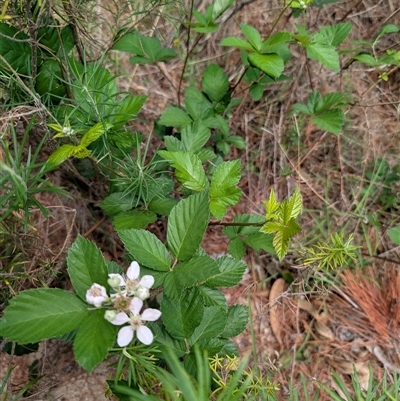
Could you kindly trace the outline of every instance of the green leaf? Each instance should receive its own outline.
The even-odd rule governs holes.
[[[330,132],[336,135],[340,134],[343,126],[345,117],[344,112],[340,109],[332,109],[319,114],[312,117],[311,122],[316,125],[319,129]]]
[[[76,146],[69,144],[64,144],[54,151],[49,157],[47,161],[48,164],[52,164],[57,166],[59,165],[69,158],[73,156],[77,149],[77,146]]]
[[[253,27],[247,24],[242,23],[240,26],[242,31],[246,38],[252,46],[254,50],[258,51],[257,52],[261,51],[262,44],[262,40],[259,32]]]
[[[400,226],[390,228],[387,232],[388,234],[390,239],[397,245],[400,246]]]
[[[165,216],[169,216],[170,213],[172,209],[179,201],[178,199],[168,197],[166,198],[158,199],[154,199],[150,202],[148,206],[149,210],[153,211],[158,214],[161,215]]]
[[[138,55],[129,60],[132,64],[141,63],[145,63],[145,64],[163,61],[167,61],[177,56],[174,50],[170,48],[162,48],[161,42],[157,38],[144,36],[137,32],[130,32],[126,34],[115,43],[112,48],[114,50],[118,50]]]
[[[260,232],[247,236],[244,240],[245,244],[250,247],[254,249],[256,252],[260,252],[262,250],[270,254],[275,254],[275,251],[273,245],[273,238],[274,238],[272,234],[267,234]]]
[[[225,37],[220,43],[221,46],[234,47],[243,50],[252,51],[253,53],[254,49],[250,44],[250,43],[243,39],[236,37]]]
[[[99,138],[108,130],[112,127],[112,124],[108,123],[98,122],[87,131],[83,136],[81,140],[80,145],[86,148],[88,145],[95,141]]]
[[[383,35],[388,34],[395,33],[399,32],[399,28],[394,24],[386,24],[388,25],[384,25],[379,31],[374,41],[376,43],[379,38]]]
[[[233,258],[229,256],[224,256],[216,259],[219,269],[219,273],[209,278],[206,282],[207,285],[213,288],[218,287],[231,287],[236,285],[240,282],[247,267],[246,264],[239,260]]]
[[[161,157],[169,161],[176,170],[175,174],[178,181],[186,188],[196,191],[200,191],[204,189],[207,181],[204,169],[200,160],[196,155],[190,152],[180,151],[171,152],[162,150],[158,152]]]
[[[56,98],[60,98],[65,96],[67,94],[65,85],[62,81],[62,72],[59,63],[55,60],[47,60],[43,62],[38,71],[38,74],[36,78],[36,84],[35,88],[38,93],[42,96],[48,93],[52,95]]]
[[[141,229],[154,222],[157,221],[157,217],[156,213],[148,210],[143,210],[138,208],[135,209],[118,213],[112,220],[114,226],[116,230],[133,229]]]
[[[10,303],[6,308],[3,316],[0,322],[0,335],[12,341],[20,342],[21,344],[38,342],[44,339],[52,338],[69,332],[77,328],[88,315],[87,305],[78,298],[75,294],[59,289],[35,289],[24,291],[10,299]]]
[[[280,204],[277,200],[275,192],[273,189],[271,189],[269,198],[267,201],[263,201],[265,209],[266,209],[266,214],[265,219],[268,220],[276,218],[276,212],[279,210]]]
[[[188,339],[202,320],[204,312],[204,306],[201,297],[198,296],[197,291],[188,290],[188,291],[184,293],[182,299],[178,300],[172,300],[164,295],[161,304],[162,319],[166,329],[173,338],[180,339]]]
[[[86,239],[79,235],[69,250],[67,258],[68,272],[71,282],[81,299],[85,300],[87,290],[95,283],[103,285],[107,290],[109,286],[107,282],[108,274],[107,266],[101,252],[94,243]]]
[[[272,46],[274,46],[286,43],[290,41],[291,39],[291,35],[289,32],[281,31],[265,40],[262,45],[262,53],[267,52],[266,50],[270,48]]]
[[[31,74],[31,49],[28,41],[29,37],[24,33],[16,28],[6,23],[0,23],[0,53],[6,62],[0,59],[0,70],[12,72],[10,67],[18,73],[28,76]],[[17,40],[13,40],[14,37]]]
[[[198,341],[206,339],[212,339],[219,336],[223,331],[225,327],[227,320],[227,312],[215,306],[208,306],[204,308],[204,312],[202,320],[196,328],[191,336],[188,341],[190,345],[194,345]]]
[[[320,30],[320,32],[312,36],[315,41],[319,43],[336,47],[340,45],[344,41],[351,31],[352,25],[348,22],[344,22],[342,23],[337,23],[333,25],[323,26]]]
[[[139,230],[132,229],[128,230],[119,231],[118,234],[125,246],[128,252],[134,257],[137,262],[157,271],[169,271],[171,264],[171,257],[163,243],[152,233],[145,230]]]
[[[354,59],[358,61],[368,65],[374,67],[378,66],[380,64],[372,55],[368,54],[360,54],[354,57]]]
[[[242,305],[234,305],[230,307],[229,306],[227,318],[226,325],[222,333],[221,332],[221,337],[230,338],[234,337],[238,335],[244,331],[248,322],[249,316],[249,307]]]
[[[171,127],[175,127],[182,128],[192,123],[192,119],[181,109],[177,107],[170,106],[165,109],[160,118],[159,124]]]
[[[300,190],[296,187],[293,193],[288,202],[289,214],[289,219],[296,219],[300,214],[302,210],[302,198],[300,192]]]
[[[266,54],[252,53],[248,55],[248,60],[251,65],[259,69],[274,78],[278,78],[282,73],[284,69],[284,61],[279,55],[275,54]]]
[[[191,118],[196,122],[202,122],[209,117],[213,115],[214,111],[213,110],[213,106],[211,102],[203,96],[203,99],[200,99],[187,95],[184,101],[185,107]],[[190,125],[183,127],[185,128],[190,127]]]
[[[125,195],[121,192],[115,192],[110,195],[106,197],[100,202],[100,208],[108,215],[112,217],[120,213],[131,209],[133,201],[132,197],[128,195]]]
[[[179,298],[186,289],[203,284],[209,277],[217,275],[219,272],[219,268],[215,260],[208,256],[196,256],[186,261],[178,264],[169,275],[168,280],[165,284],[165,292],[168,297],[174,299]]]
[[[195,153],[201,150],[209,139],[211,135],[210,129],[205,126],[200,122],[196,122],[191,125],[187,126],[181,130],[181,136],[183,148],[182,150]]]
[[[210,188],[210,211],[215,217],[221,219],[226,213],[227,207],[237,204],[239,201],[242,193],[240,189],[236,187],[241,177],[240,172],[240,160],[235,160],[222,163],[217,168],[212,178]]]
[[[256,101],[260,100],[263,95],[265,89],[264,86],[261,85],[257,83],[253,83],[255,84],[252,84],[249,90],[249,92],[253,100]]]
[[[213,11],[212,16],[213,20],[215,20],[225,12],[234,2],[234,0],[215,0],[214,3]]]
[[[246,245],[244,241],[239,237],[236,237],[230,241],[227,249],[228,253],[236,259],[240,259],[239,260],[243,258],[246,252]]]
[[[200,245],[209,221],[208,192],[200,192],[180,201],[171,211],[168,222],[167,237],[168,246],[174,255],[178,260],[186,260],[192,257]]]
[[[133,120],[134,118],[139,112],[149,96],[139,95],[137,96],[130,96],[123,99],[119,101],[114,110],[114,116],[109,120],[115,125],[120,126],[124,124],[129,121]]]
[[[117,327],[104,319],[104,309],[94,311],[90,311],[89,315],[79,327],[74,340],[74,355],[77,362],[85,369],[90,372],[106,358],[110,348],[112,348],[115,342],[116,338]]]
[[[202,298],[205,306],[215,306],[225,311],[227,311],[227,305],[226,298],[224,294],[224,293],[217,289],[213,289],[206,286],[198,286],[197,290],[199,294]]]
[[[333,46],[316,43],[313,43],[306,46],[308,58],[319,61],[325,66],[330,69],[336,72],[340,72],[339,57],[337,52]]]
[[[217,64],[211,63],[203,73],[202,80],[202,87],[204,91],[212,101],[217,102],[221,101],[229,90],[229,81],[227,76],[221,68]]]

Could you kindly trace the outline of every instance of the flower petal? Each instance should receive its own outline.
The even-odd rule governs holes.
[[[133,261],[127,271],[127,276],[130,280],[134,280],[138,278],[140,274],[140,268],[139,264],[135,261]]]
[[[123,312],[119,312],[116,316],[111,322],[114,325],[121,325],[126,323],[130,321],[130,320],[127,314]]]
[[[136,297],[133,297],[131,301],[130,306],[129,308],[134,315],[139,315],[140,311],[143,306],[143,302],[140,298]]]
[[[154,321],[158,319],[161,315],[161,311],[154,309],[149,308],[149,309],[144,310],[141,316],[141,319],[144,321]]]
[[[140,285],[146,288],[151,288],[153,285],[155,280],[153,276],[149,275],[146,275],[142,277],[139,283],[139,285]]]
[[[153,335],[150,329],[147,327],[143,325],[137,329],[137,336],[140,342],[141,341],[143,344],[147,345],[151,344],[153,341]]]
[[[132,340],[133,338],[134,332],[131,326],[125,326],[121,328],[118,333],[117,342],[120,347],[124,347],[128,345]]]

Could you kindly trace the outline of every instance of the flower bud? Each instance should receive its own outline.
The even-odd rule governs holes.
[[[112,322],[115,318],[117,314],[117,311],[113,310],[107,310],[104,315],[104,317],[107,321]]]
[[[118,289],[121,283],[121,282],[120,278],[116,275],[112,274],[114,275],[110,275],[107,281],[107,282],[110,286],[110,287],[114,289]]]
[[[139,286],[135,291],[135,296],[142,300],[142,301],[150,297],[150,292],[148,288],[141,286]]]

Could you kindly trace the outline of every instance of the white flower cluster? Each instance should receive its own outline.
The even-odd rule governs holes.
[[[138,340],[147,345],[152,343],[153,339],[153,335],[150,329],[143,324],[148,321],[156,321],[161,315],[161,311],[154,309],[146,309],[140,314],[143,305],[143,301],[149,297],[150,293],[150,289],[154,283],[154,276],[146,275],[139,280],[140,272],[140,267],[138,263],[134,261],[130,266],[125,277],[119,274],[109,274],[108,284],[115,291],[109,297],[105,288],[97,283],[93,284],[86,294],[86,301],[97,308],[101,307],[105,304],[112,307],[105,312],[104,318],[114,325],[123,325],[126,323],[130,324],[121,328],[118,333],[117,342],[119,346],[124,347],[130,344],[133,339],[136,330]]]

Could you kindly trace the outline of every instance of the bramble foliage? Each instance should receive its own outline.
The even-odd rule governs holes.
[[[221,379],[225,366],[216,366],[208,361],[230,361],[239,353],[232,339],[247,328],[249,309],[242,305],[228,305],[222,288],[237,286],[248,266],[242,261],[248,248],[275,256],[281,261],[289,252],[291,241],[301,230],[299,221],[304,202],[297,187],[287,199],[279,200],[273,188],[264,202],[265,214],[247,213],[235,215],[232,222],[225,221],[229,208],[238,204],[242,196],[240,159],[231,159],[232,150],[247,148],[245,138],[231,133],[230,116],[243,99],[236,97],[235,87],[243,80],[253,101],[261,100],[269,85],[292,80],[284,73],[295,47],[304,53],[309,61],[336,73],[341,71],[342,46],[351,32],[351,23],[343,22],[321,27],[316,33],[297,23],[295,32],[272,30],[266,38],[252,25],[241,23],[241,35],[225,37],[219,45],[239,50],[243,69],[234,86],[223,68],[212,62],[202,72],[198,80],[185,88],[183,101],[165,108],[154,127],[161,146],[151,154],[150,137],[134,131],[129,123],[134,120],[147,100],[147,96],[120,92],[117,76],[106,61],[111,51],[119,56],[128,52],[130,64],[156,64],[183,57],[185,66],[191,54],[190,43],[184,56],[174,49],[163,45],[159,38],[140,32],[138,27],[116,31],[102,57],[92,61],[81,44],[74,19],[64,6],[63,11],[46,2],[38,2],[24,10],[15,6],[15,15],[24,15],[20,22],[6,16],[8,1],[0,20],[0,86],[4,93],[3,106],[9,109],[22,102],[33,104],[40,110],[31,118],[21,140],[12,127],[11,147],[5,136],[0,139],[0,223],[23,210],[23,225],[28,226],[30,209],[37,207],[45,214],[46,210],[34,196],[41,191],[62,193],[61,188],[49,186],[45,174],[81,159],[90,160],[93,171],[102,178],[108,193],[100,202],[101,209],[110,219],[124,247],[126,259],[132,262],[125,277],[123,267],[105,259],[98,246],[79,235],[69,250],[67,260],[69,278],[76,293],[47,287],[22,291],[10,298],[0,322],[0,336],[20,344],[33,343],[50,338],[69,338],[74,344],[74,355],[80,365],[90,372],[110,355],[120,354],[115,381],[109,383],[111,391],[123,399],[161,399],[156,395],[144,395],[142,389],[150,393],[157,383],[162,383],[167,399],[207,400],[267,399],[276,399],[276,389],[270,381],[265,389],[262,375],[247,369],[247,359]],[[345,115],[354,100],[345,92],[322,93],[310,88],[306,102],[292,104],[292,115],[307,119],[320,130],[340,136],[347,127]],[[356,256],[357,247],[352,244],[353,236],[336,233],[329,240],[303,250],[306,255],[300,262],[316,269],[336,271]],[[383,57],[376,54],[375,48],[382,36],[397,33],[399,27],[389,24],[381,28],[371,42],[353,42],[354,49],[347,50],[347,63],[359,62],[380,70],[379,78],[386,81],[389,72],[379,69],[400,65],[399,52],[389,49]],[[234,0],[217,0],[202,12],[193,8],[183,24],[187,31],[196,33],[197,39],[218,30],[220,18],[233,4]],[[203,238],[209,225],[219,225],[229,240],[228,255],[213,258],[202,247]],[[305,12],[309,5],[321,7],[333,0],[293,0],[284,4],[273,28],[289,7],[294,16]],[[46,134],[33,155],[26,139],[35,125],[45,126]],[[161,219],[167,222],[165,242],[145,228]],[[399,178],[395,167],[392,174],[376,174],[374,179],[388,186]],[[389,237],[399,246],[399,226],[389,229]],[[47,140],[53,150],[44,157],[40,151]],[[383,200],[385,209],[396,204],[393,195]],[[213,390],[210,365],[218,388]],[[140,313],[144,301],[151,307]],[[141,275],[132,269],[139,263]]]

